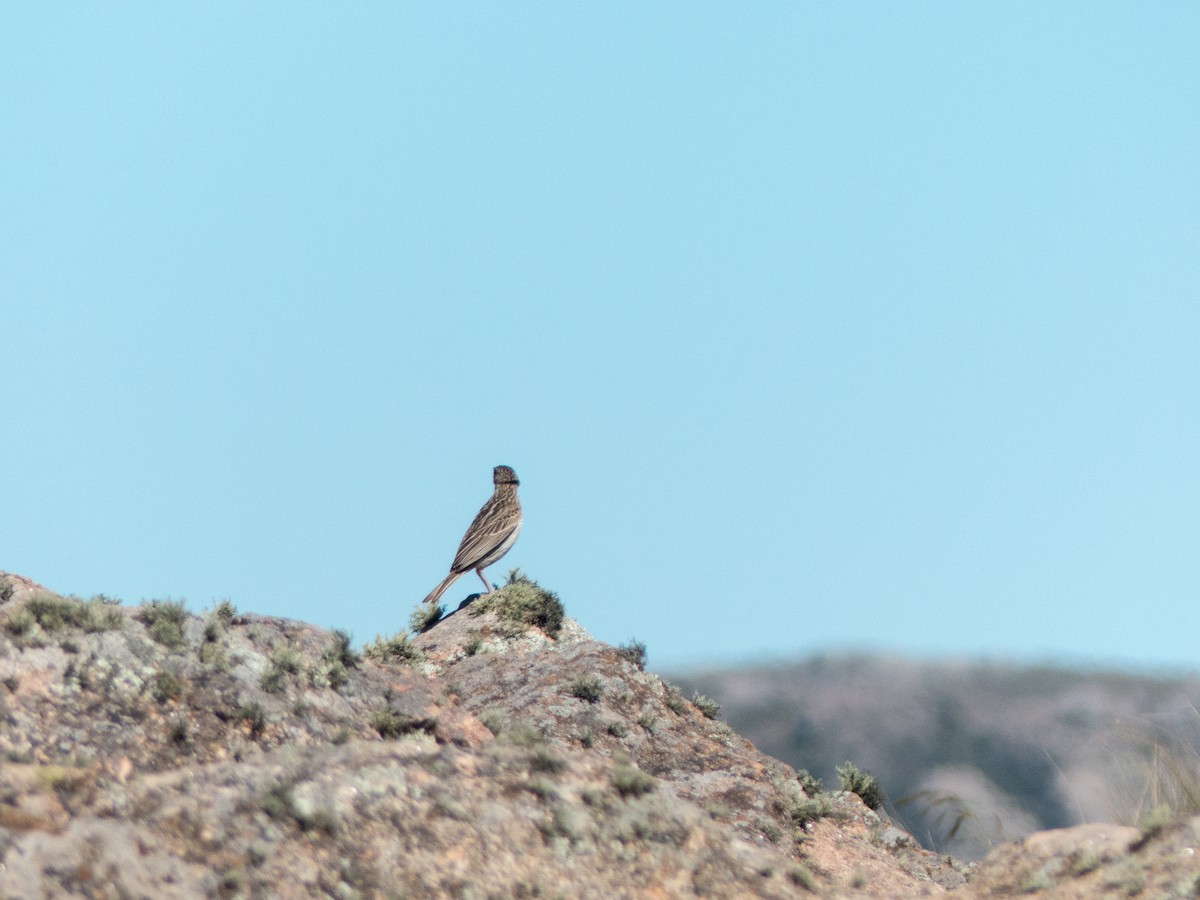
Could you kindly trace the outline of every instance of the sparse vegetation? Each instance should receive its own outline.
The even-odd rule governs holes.
[[[269,693],[281,693],[284,689],[286,685],[286,675],[282,670],[275,666],[271,666],[261,677],[260,682],[260,687],[265,691]]]
[[[630,641],[618,647],[618,653],[632,664],[639,670],[644,670],[647,659],[647,649],[645,643],[635,639],[631,639]]]
[[[768,819],[762,819],[757,824],[757,828],[766,840],[773,844],[779,842],[783,836],[783,832],[781,828],[772,821]]]
[[[422,603],[412,611],[410,618],[410,631],[415,634],[420,634],[426,632],[439,622],[445,613],[445,606],[440,604],[433,605]]]
[[[220,618],[214,615],[205,622],[202,640],[197,654],[201,663],[218,671],[225,671],[229,665],[229,661],[223,641],[224,631]]]
[[[707,719],[716,719],[720,711],[720,705],[715,701],[701,693],[694,692],[691,702]]]
[[[1094,870],[1102,864],[1104,858],[1094,849],[1089,847],[1078,851],[1072,854],[1069,861],[1069,870],[1071,875],[1078,877]]]
[[[168,701],[177,699],[182,695],[183,689],[182,681],[175,674],[165,671],[160,671],[155,674],[150,683],[152,696],[160,704]]]
[[[269,817],[278,821],[285,821],[293,816],[293,800],[292,785],[281,782],[277,782],[268,788],[264,795],[260,805],[263,810]]]
[[[534,749],[529,758],[530,771],[551,774],[558,774],[566,768],[566,762],[558,755],[545,747],[539,746]]]
[[[498,735],[504,727],[506,720],[505,714],[500,710],[494,707],[490,707],[483,710],[479,715],[479,719],[483,725],[489,729],[493,735]]]
[[[212,612],[213,618],[220,623],[223,628],[229,628],[232,624],[238,612],[235,605],[228,599],[222,599],[214,608]]]
[[[12,597],[14,593],[14,587],[12,583],[6,580],[0,585],[0,604],[8,602]]]
[[[589,703],[596,703],[603,695],[605,689],[597,676],[579,676],[565,686],[565,693]]]
[[[518,570],[514,569],[509,572],[508,582],[502,589],[483,595],[468,607],[469,614],[477,616],[490,611],[502,619],[518,625],[539,627],[549,638],[556,638],[561,629],[565,613],[563,606],[556,594],[541,587]]]
[[[1140,837],[1134,847],[1139,848],[1160,835],[1168,827],[1181,819],[1178,815],[1170,806],[1164,804],[1150,810],[1140,821],[1138,825],[1141,832]]]
[[[820,794],[812,797],[805,796],[797,799],[794,803],[787,808],[787,813],[796,825],[803,826],[829,816],[833,809],[832,799],[826,794]]]
[[[812,893],[817,893],[819,889],[818,883],[810,870],[802,864],[797,864],[788,869],[788,878],[794,885]]]
[[[610,778],[613,786],[622,798],[634,798],[652,792],[656,786],[656,779],[624,760],[618,760],[614,765],[611,771]]]
[[[291,644],[286,641],[277,645],[273,650],[270,657],[271,663],[269,668],[263,675],[260,681],[261,688],[270,693],[279,693],[284,689],[290,676],[294,676],[300,673],[302,666],[302,659],[298,650]]]
[[[78,627],[82,625],[83,613],[83,604],[77,600],[45,595],[31,597],[24,609],[29,613],[37,624],[45,632],[52,633],[67,627]]]
[[[183,629],[188,618],[183,601],[155,600],[141,606],[136,617],[145,624],[151,638],[170,649],[182,649],[185,645]]]
[[[468,637],[463,646],[464,653],[468,656],[474,656],[481,649],[483,642],[482,636],[478,630],[471,628],[468,632]]]
[[[573,844],[582,839],[586,833],[587,818],[566,804],[558,804],[553,810],[549,818],[542,821],[537,825],[547,841],[552,841],[557,838],[565,840]]]
[[[795,825],[803,827],[830,814],[833,808],[832,800],[829,795],[820,790],[820,783],[806,772],[801,772],[794,778],[777,778],[772,781],[776,791],[776,797],[773,803],[776,812],[790,819]]]
[[[504,743],[511,745],[529,748],[546,744],[546,735],[536,727],[526,722],[520,721],[514,722],[506,722],[505,726],[499,736]]]
[[[31,637],[34,629],[38,627],[36,619],[26,607],[11,615],[5,622],[5,629],[14,637],[20,639],[27,639]]]
[[[436,726],[436,718],[412,717],[388,708],[373,713],[370,719],[371,726],[385,739],[395,739],[411,733],[419,731],[431,733]]]
[[[677,715],[683,716],[687,709],[687,702],[682,695],[679,689],[674,685],[664,682],[665,693],[664,702],[667,708]]]
[[[840,789],[857,794],[870,809],[877,810],[883,806],[885,799],[884,793],[874,776],[861,770],[852,762],[848,761],[836,768]]]
[[[1157,730],[1150,734],[1130,734],[1131,741],[1144,755],[1143,772],[1140,777],[1141,791],[1133,807],[1130,823],[1141,829],[1147,841],[1168,824],[1200,815],[1200,755],[1194,747]]]
[[[189,727],[186,719],[181,718],[173,721],[170,727],[169,738],[172,743],[179,745],[186,744],[189,739]]]
[[[823,786],[821,780],[812,775],[805,769],[800,769],[796,771],[796,780],[807,795],[814,796],[823,792]]]
[[[351,635],[344,630],[338,629],[333,632],[330,642],[322,652],[318,665],[314,671],[312,680],[315,686],[327,685],[337,691],[348,682],[350,670],[357,669],[361,661],[361,654],[353,649]]]
[[[552,802],[560,799],[560,795],[554,784],[549,780],[543,777],[534,777],[525,782],[523,787],[543,802]]]
[[[77,628],[89,633],[93,633],[120,629],[124,624],[124,618],[113,602],[100,595],[86,602],[73,598],[44,594],[33,597],[5,623],[7,631],[15,637],[24,638],[37,644],[40,635],[55,633],[70,628]]]
[[[255,739],[259,738],[265,730],[266,722],[265,711],[259,703],[252,703],[240,706],[235,711],[234,716],[235,720],[246,723],[249,727],[251,737]]]
[[[422,661],[422,655],[418,649],[411,644],[408,634],[401,632],[387,638],[377,636],[374,641],[364,646],[362,655],[379,663],[395,663],[416,664]]]

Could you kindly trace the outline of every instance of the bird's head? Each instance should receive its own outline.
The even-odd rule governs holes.
[[[520,483],[514,470],[510,466],[501,465],[494,468],[493,480],[495,485],[506,484],[511,484],[516,485]]]

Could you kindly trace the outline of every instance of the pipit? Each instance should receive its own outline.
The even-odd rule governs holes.
[[[493,495],[482,507],[469,527],[461,542],[448,575],[425,599],[425,603],[436,604],[442,595],[459,576],[473,568],[485,585],[485,594],[494,590],[484,575],[484,569],[504,556],[516,541],[522,522],[522,512],[517,494],[518,480],[513,468],[501,465],[494,468],[493,479],[495,487]]]

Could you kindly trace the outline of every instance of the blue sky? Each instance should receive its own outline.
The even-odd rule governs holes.
[[[601,640],[643,639],[656,668],[860,648],[933,656],[970,655],[1195,667],[1200,626],[1200,133],[1197,4],[353,4],[10,4],[0,9],[0,393],[4,414],[0,566],[77,595],[184,599],[197,611],[224,597],[243,609],[349,629],[359,641],[398,630],[441,577],[501,462],[519,472],[527,524],[494,579],[514,564],[560,594],[570,614]],[[464,578],[446,597],[456,602],[476,588]]]

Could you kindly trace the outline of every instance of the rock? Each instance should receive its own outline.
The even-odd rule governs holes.
[[[1038,835],[996,851],[969,880],[961,867],[920,848],[908,835],[847,792],[821,793],[639,664],[638,655],[595,642],[575,621],[538,613],[536,584],[465,606],[415,638],[384,640],[360,656],[343,637],[303,623],[218,608],[196,617],[171,604],[128,607],[59,597],[23,582],[0,607],[0,691],[6,723],[0,731],[0,897],[193,896],[254,897],[506,896],[911,897],[953,893],[966,897],[1069,885],[1103,892],[1106,881],[1175,887],[1197,874],[1193,825],[1172,826],[1149,836],[1114,829]]]

